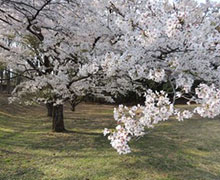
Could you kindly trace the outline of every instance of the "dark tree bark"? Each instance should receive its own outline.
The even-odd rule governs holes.
[[[57,105],[53,107],[53,115],[52,130],[55,132],[64,132],[66,131],[64,125],[63,110],[63,105]]]
[[[6,72],[7,86],[7,93],[10,94],[11,92],[11,81],[10,72],[9,70],[8,72],[6,68]]]
[[[75,111],[75,107],[81,102],[83,98],[81,97],[80,97],[74,96],[76,97],[72,97],[72,98],[69,102],[71,106],[71,111],[75,112],[73,111]]]
[[[3,77],[4,79],[3,74],[3,70],[0,70],[0,80],[1,78],[0,87],[0,91],[3,91]]]
[[[48,117],[52,117],[53,115],[53,103],[48,103],[46,104],[47,110],[47,115]]]
[[[75,105],[72,105],[71,103],[71,111],[73,111],[74,113],[75,109]]]
[[[19,75],[16,79],[16,85],[19,85],[21,83],[22,79],[23,78]]]

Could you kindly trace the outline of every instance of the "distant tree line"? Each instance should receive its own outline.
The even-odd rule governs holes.
[[[6,93],[10,94],[16,85],[18,85],[21,81],[22,83],[22,78],[19,74],[19,73],[14,72],[14,71],[3,66],[1,66],[0,69],[0,92],[2,93]]]

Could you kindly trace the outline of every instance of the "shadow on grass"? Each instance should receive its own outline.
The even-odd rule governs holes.
[[[115,153],[114,155],[111,153],[105,154],[105,158],[109,157],[122,159],[115,167],[122,169],[131,169],[131,175],[128,177],[138,177],[137,171],[144,171],[150,169],[159,173],[175,174],[170,176],[175,180],[195,180],[199,179],[203,180],[210,179],[215,180],[220,179],[220,176],[205,170],[197,167],[196,160],[191,156],[184,152],[184,146],[168,136],[158,135],[158,131],[147,135],[136,142],[132,141],[131,146],[134,150],[130,155],[120,156]],[[13,154],[13,150],[17,147],[24,147],[30,150],[36,150],[41,149],[49,151],[62,152],[71,152],[69,155],[65,153],[51,157],[54,159],[85,158],[97,158],[104,152],[111,152],[113,151],[106,137],[103,137],[102,133],[98,133],[82,131],[76,130],[78,131],[69,131],[66,133],[45,133],[44,136],[39,139],[35,137],[33,141],[32,136],[22,136],[20,132],[10,133],[1,140],[1,144],[13,146],[12,151],[6,151],[3,153]],[[104,169],[96,172],[97,176],[101,177],[113,175],[115,170],[111,169],[108,170]],[[65,180],[72,179],[86,179],[84,175],[72,176],[65,178]],[[19,152],[21,156],[31,157],[34,154]],[[43,157],[50,158],[50,155],[38,154]],[[33,172],[41,174],[36,168]],[[20,172],[26,173],[25,169]],[[21,173],[18,177],[22,177]]]
[[[210,180],[208,179],[216,180],[220,179],[220,168],[218,173],[212,171],[212,170],[208,163],[207,166],[202,165],[210,162],[214,164],[218,164],[215,168],[217,169],[219,166],[220,158],[216,157],[210,157],[202,156],[198,154],[191,154],[185,151],[188,148],[197,148],[198,145],[205,148],[206,144],[203,144],[203,142],[197,142],[198,144],[195,143],[195,147],[189,146],[189,144],[176,141],[180,137],[170,138],[170,135],[173,133],[167,135],[161,134],[163,135],[157,134],[165,128],[161,127],[151,134],[147,135],[143,138],[136,142],[132,142],[131,145],[136,147],[134,151],[129,155],[133,158],[136,158],[136,161],[131,162],[121,163],[121,167],[128,168],[135,168],[143,170],[151,169],[159,173],[172,174],[167,180],[173,179],[178,180]],[[196,137],[190,136],[186,136],[192,141],[196,141]],[[172,131],[174,127],[168,127],[165,131]],[[213,152],[215,150],[206,148],[205,151]],[[210,139],[209,143],[212,144],[216,141]],[[181,137],[184,139],[185,137]],[[217,151],[219,152],[219,148]],[[135,145],[132,144],[135,143]]]
[[[13,128],[15,132],[6,132],[1,135],[0,144],[0,158],[1,153],[10,157],[16,155],[20,158],[29,159],[33,158],[35,160],[44,159],[43,163],[53,163],[57,161],[58,166],[71,171],[74,166],[69,163],[79,163],[78,167],[82,166],[84,171],[91,173],[92,179],[104,177],[103,179],[116,175],[116,179],[124,179],[123,172],[130,179],[139,179],[139,173],[150,172],[156,172],[165,176],[163,180],[216,180],[220,179],[220,174],[214,173],[211,163],[216,164],[215,168],[220,165],[219,151],[220,137],[218,128],[216,128],[218,122],[212,121],[210,125],[203,121],[188,121],[178,125],[174,123],[171,125],[162,124],[161,126],[157,127],[149,134],[145,136],[138,141],[132,141],[130,145],[133,151],[131,154],[120,156],[111,147],[107,138],[103,136],[102,131],[105,126],[109,128],[114,127],[114,122],[112,119],[112,114],[107,115],[103,113],[103,116],[96,116],[97,109],[93,115],[85,114],[85,111],[80,111],[72,117],[67,116],[65,120],[67,128],[71,129],[65,133],[54,133],[50,132],[51,122],[45,118],[40,120],[36,118],[30,119],[18,120],[14,119],[14,123],[9,122],[8,126],[6,121],[2,124],[8,128]],[[79,173],[73,176],[69,175],[62,179],[90,179],[89,175]],[[190,153],[185,149],[195,149],[201,153],[211,153],[211,156]],[[33,171],[37,174],[35,179],[41,179],[42,172],[33,166]],[[30,174],[25,170],[29,169],[24,167],[21,173],[18,177],[26,179],[25,174]],[[154,180],[162,180],[158,175]],[[93,167],[95,172],[87,170]],[[13,175],[16,179],[16,170]],[[7,176],[3,175],[0,179]],[[95,169],[97,164],[99,168]]]
[[[29,167],[23,168],[25,167],[16,167],[16,168],[12,170],[14,171],[8,170],[7,169],[0,173],[0,180],[19,180],[23,179],[32,180],[41,179],[45,176],[44,173],[37,168]]]
[[[85,135],[96,136],[100,136],[104,134],[102,133],[88,132],[84,131],[80,131],[66,130],[64,133],[70,134],[74,134],[72,135],[77,134]]]

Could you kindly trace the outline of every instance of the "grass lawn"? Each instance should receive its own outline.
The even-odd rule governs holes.
[[[0,180],[47,180],[51,179],[56,180],[220,180],[220,119],[193,119],[182,122],[177,122],[173,120],[162,123],[155,128],[150,130],[150,133],[138,141],[133,141],[131,145],[133,152],[127,155],[118,155],[115,150],[111,147],[107,138],[102,136],[102,130],[106,127],[112,128],[116,125],[112,117],[113,106],[103,105],[81,104],[77,107],[74,113],[70,111],[68,107],[65,108],[65,124],[67,129],[73,131],[72,133],[51,133],[51,120],[45,116],[46,112],[46,108],[39,106],[31,107],[27,107],[16,105],[8,105],[5,98],[0,97]]]

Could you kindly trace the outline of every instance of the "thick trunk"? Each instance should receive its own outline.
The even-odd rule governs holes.
[[[52,130],[55,132],[62,132],[66,131],[64,127],[63,111],[63,105],[57,105],[53,107],[53,123]]]
[[[47,115],[48,117],[52,117],[53,115],[53,103],[48,103],[46,104],[47,110]]]

